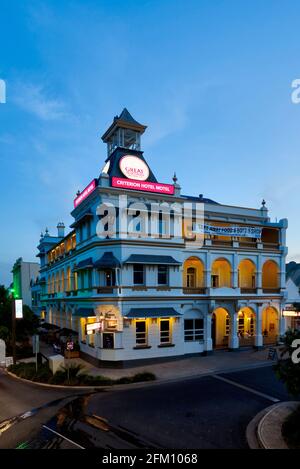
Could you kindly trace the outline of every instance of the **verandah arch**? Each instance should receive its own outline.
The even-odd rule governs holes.
[[[212,285],[210,285],[214,288],[219,288],[226,287],[230,288],[232,285],[231,276],[232,268],[230,263],[227,259],[223,258],[218,258],[213,262],[211,270],[211,277]]]
[[[263,341],[264,345],[277,343],[279,336],[279,313],[276,308],[272,306],[268,306],[263,310],[262,317],[262,329]]]

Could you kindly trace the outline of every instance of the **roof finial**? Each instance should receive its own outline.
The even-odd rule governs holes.
[[[177,183],[178,179],[176,175],[176,172],[174,172],[173,178],[172,178],[175,185]]]
[[[265,207],[266,206],[266,202],[263,198],[262,202],[262,206]]]
[[[45,236],[49,235],[49,231],[47,227],[46,226],[45,232]]]
[[[81,193],[79,189],[76,193],[76,197],[78,197],[80,194]]]

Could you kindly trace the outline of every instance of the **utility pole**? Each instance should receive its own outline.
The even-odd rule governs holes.
[[[13,363],[15,366],[16,362],[16,320],[15,303],[14,292],[12,292],[12,347]]]

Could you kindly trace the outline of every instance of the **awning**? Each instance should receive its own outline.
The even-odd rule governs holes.
[[[91,218],[93,218],[93,214],[89,211],[88,211],[81,216],[70,225],[71,228],[75,228],[82,223],[87,220]]]
[[[82,308],[78,308],[76,312],[73,315],[73,317],[80,317],[84,318],[91,317],[95,316],[95,313],[93,308],[86,307],[80,307]]]
[[[139,264],[168,265],[181,265],[181,262],[176,261],[172,256],[156,255],[134,254],[133,254],[123,263],[128,264],[133,264],[137,263]]]
[[[132,319],[137,318],[157,318],[176,317],[180,317],[182,313],[178,313],[174,308],[132,308],[129,312],[125,317],[128,318]]]
[[[93,261],[91,257],[89,258],[88,258],[79,262],[74,268],[73,270],[75,271],[87,269],[95,267],[94,266]]]
[[[98,269],[105,268],[111,268],[120,267],[120,263],[118,259],[114,256],[112,252],[107,252],[103,254],[103,255],[99,260],[94,263],[94,267]]]

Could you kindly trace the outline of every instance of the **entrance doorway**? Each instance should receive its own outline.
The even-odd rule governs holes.
[[[211,330],[211,334],[213,346],[214,349],[221,349],[228,348],[229,343],[230,325],[230,317],[227,311],[223,308],[217,308],[212,315]]]

